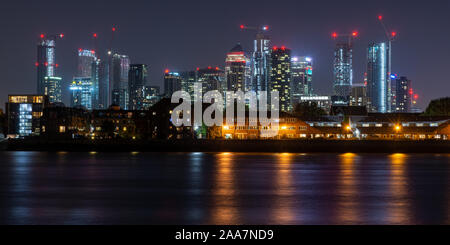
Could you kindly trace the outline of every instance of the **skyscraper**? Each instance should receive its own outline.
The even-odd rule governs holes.
[[[48,102],[51,103],[60,103],[62,102],[62,98],[61,83],[62,78],[58,77],[44,77],[44,95],[48,95]]]
[[[270,91],[279,91],[279,98],[280,111],[288,112],[292,110],[291,91],[291,51],[283,46],[280,48],[274,47],[271,52],[271,69],[270,76],[271,74],[270,87]]]
[[[88,110],[92,110],[93,109],[92,104],[92,100],[93,88],[92,84],[91,79],[90,77],[75,77],[73,82],[72,82],[70,86],[71,94],[71,106],[74,107],[80,106],[84,107]]]
[[[171,98],[174,92],[182,90],[182,80],[180,75],[176,72],[171,72],[168,70],[166,70],[164,76],[164,97],[169,98]]]
[[[109,62],[105,60],[98,60],[97,63],[98,63],[97,68],[98,66],[98,105],[98,109],[106,109],[109,107],[110,103],[110,95],[111,97],[110,88],[110,81]]]
[[[264,34],[260,32],[256,36],[254,43],[254,50],[252,60],[252,66],[253,64],[252,70],[253,74],[252,75],[252,83],[251,90],[257,92],[258,96],[260,91],[269,91],[270,71],[271,67],[270,60],[270,38]]]
[[[225,63],[226,89],[229,91],[246,91],[246,85],[249,79],[248,75],[251,68],[249,65],[250,61],[248,57],[246,57],[241,45],[237,44],[227,55]]]
[[[370,102],[370,106],[369,110],[373,112],[378,112],[385,113],[391,111],[390,94],[390,75],[388,70],[389,64],[389,50],[388,45],[384,42],[379,43],[373,43],[369,45],[368,50],[367,75],[367,90],[368,98]]]
[[[80,49],[79,48],[78,53],[77,72],[76,77],[91,77],[92,75],[92,65],[96,60],[97,59],[96,54],[94,50]]]
[[[395,83],[396,85],[395,94],[396,106],[395,111],[398,112],[406,113],[411,112],[412,107],[413,95],[413,91],[411,83],[411,80],[404,76],[398,78]]]
[[[181,83],[181,90],[182,90],[189,93],[191,96],[192,97],[194,93],[194,84],[197,80],[197,75],[196,71],[187,71],[185,72],[181,72],[180,75],[182,80]]]
[[[291,89],[292,99],[293,105],[301,102],[301,96],[308,96],[312,95],[312,76],[313,72],[312,59],[309,57],[293,57],[291,60],[291,78],[292,84]]]
[[[144,92],[143,109],[146,110],[153,106],[154,105],[161,99],[160,92],[160,87],[158,86],[145,86],[144,88]]]
[[[351,92],[349,105],[352,106],[367,106],[367,88],[364,83],[362,84],[354,84]]]
[[[55,46],[56,42],[55,38],[44,38],[44,36],[41,36],[42,38],[38,44],[37,49],[37,60],[36,64],[37,68],[37,94],[43,95],[45,90],[44,86],[45,82],[45,77],[55,77],[55,65],[56,67],[55,58]]]
[[[225,78],[225,72],[218,67],[213,67],[209,66],[209,67],[197,70],[197,82],[202,83],[202,93],[204,94],[207,92],[211,91],[216,90],[222,93],[223,92],[223,88],[226,88],[225,83],[226,79]]]
[[[334,68],[333,72],[334,76],[334,80],[333,91],[335,96],[345,97],[350,95],[353,79],[352,54],[352,45],[351,40],[347,42],[338,42],[335,49],[334,54]]]
[[[145,86],[147,85],[148,69],[147,65],[141,64],[132,64],[130,66],[128,82],[129,88],[129,104],[128,108],[131,110],[142,110],[144,109],[143,105],[145,96]]]
[[[58,64],[56,62],[55,50],[56,40],[58,37],[62,38],[63,34],[46,37],[42,33],[39,42],[37,46],[37,60],[36,64],[37,70],[37,94],[42,95],[50,95],[50,103],[61,102],[61,78],[56,76],[56,68],[58,68]]]
[[[109,70],[111,95],[112,104],[118,105],[123,109],[127,109],[129,99],[128,88],[128,76],[130,60],[127,55],[113,54],[111,58],[111,62]]]

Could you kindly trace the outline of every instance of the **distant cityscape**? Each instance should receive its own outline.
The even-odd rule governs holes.
[[[430,127],[429,134],[412,133],[400,137],[409,138],[447,138],[448,119],[437,118],[431,119],[403,116],[396,121],[388,116],[374,117],[386,113],[393,115],[422,112],[416,105],[418,96],[413,89],[411,80],[405,75],[398,75],[392,72],[392,42],[396,40],[397,33],[388,31],[382,16],[377,17],[386,31],[386,41],[369,44],[367,48],[367,68],[363,81],[357,83],[353,81],[353,42],[358,38],[359,32],[330,34],[335,42],[333,69],[333,95],[319,95],[314,92],[314,57],[300,56],[292,56],[290,48],[283,46],[273,46],[268,35],[269,27],[265,25],[256,27],[241,25],[240,30],[255,33],[253,51],[245,51],[239,43],[235,44],[226,55],[224,69],[217,67],[198,67],[190,71],[174,71],[167,69],[162,72],[164,87],[150,85],[148,79],[149,67],[145,64],[134,64],[128,55],[116,53],[110,46],[102,57],[97,49],[79,49],[76,75],[72,80],[68,88],[62,88],[62,77],[58,76],[58,64],[56,60],[57,40],[64,38],[64,34],[52,35],[41,34],[37,46],[37,58],[36,65],[37,73],[36,94],[30,95],[24,94],[10,95],[6,107],[8,122],[8,136],[13,137],[23,137],[48,133],[49,129],[44,122],[50,123],[47,113],[57,113],[55,120],[62,119],[61,125],[54,125],[54,131],[61,133],[69,132],[72,137],[79,136],[97,139],[101,134],[95,131],[105,132],[105,124],[108,120],[115,124],[110,126],[115,133],[106,132],[101,138],[116,137],[123,131],[132,138],[139,138],[142,134],[135,132],[130,134],[129,128],[137,128],[136,124],[129,125],[129,120],[123,125],[106,111],[115,110],[118,118],[133,118],[142,111],[142,117],[149,120],[157,114],[155,106],[162,103],[168,111],[174,108],[168,102],[175,91],[186,91],[193,97],[195,83],[201,83],[203,93],[210,91],[218,91],[222,93],[229,91],[254,91],[258,96],[261,91],[275,91],[279,92],[280,110],[287,122],[296,122],[295,115],[302,117],[299,125],[282,125],[279,129],[287,131],[278,138],[398,138],[400,128],[416,125]],[[251,128],[247,127],[245,132],[237,133],[235,128],[232,133],[228,132],[234,125],[226,126],[213,137],[211,131],[196,132],[197,128],[188,128],[189,135],[168,134],[166,138],[258,138],[258,134],[250,132]],[[301,112],[301,107],[307,105],[323,112],[318,119]],[[359,128],[368,128],[372,126],[381,129],[385,123],[389,130],[374,134],[365,133]],[[62,95],[63,89],[70,89],[70,107],[64,107]],[[101,115],[108,115],[106,119],[96,124],[92,118]],[[146,135],[158,135],[152,128],[145,128]],[[337,128],[324,134],[323,125]],[[116,31],[114,26],[111,30],[113,38]],[[441,127],[445,128],[444,132],[434,130]],[[69,121],[79,116],[79,121]],[[94,41],[98,34],[93,34]],[[165,127],[172,128],[168,123]]]

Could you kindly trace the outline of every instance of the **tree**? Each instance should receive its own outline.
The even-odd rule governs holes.
[[[450,116],[450,97],[444,97],[446,98],[442,98],[435,100],[431,101],[425,111],[424,115],[429,116]]]
[[[319,117],[325,115],[327,113],[314,102],[303,102],[295,105],[294,109],[294,113],[296,116],[305,117]]]

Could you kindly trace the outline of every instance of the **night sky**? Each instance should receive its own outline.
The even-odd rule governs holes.
[[[260,1],[229,0],[217,1],[174,0],[156,1],[115,0],[105,1],[61,1],[40,1],[4,0],[0,7],[0,101],[2,109],[9,93],[36,93],[36,46],[39,33],[65,33],[65,38],[57,43],[57,62],[60,66],[58,75],[63,77],[63,101],[68,106],[68,85],[76,71],[76,57],[78,48],[93,48],[92,33],[99,34],[98,49],[101,55],[105,54],[111,35],[111,28],[114,24],[118,29],[113,47],[118,52],[129,55],[132,63],[142,63],[150,65],[150,85],[162,85],[163,70],[168,68],[174,71],[192,70],[197,67],[212,66],[224,67],[225,54],[239,41],[247,51],[251,49],[254,33],[240,31],[239,24],[258,25],[267,24],[271,29],[269,33],[275,45],[284,45],[292,50],[293,55],[313,57],[315,64],[313,87],[318,94],[329,94],[332,90],[332,67],[334,42],[330,36],[333,31],[342,33],[358,30],[360,35],[354,46],[354,83],[362,82],[366,66],[366,49],[369,42],[384,40],[384,32],[377,19],[378,14],[383,14],[387,25],[398,33],[398,39],[393,45],[393,72],[411,79],[414,87],[420,97],[419,105],[423,110],[431,99],[450,95],[449,71],[450,67],[450,0],[408,1],[386,1],[382,0],[362,1],[299,1]]]

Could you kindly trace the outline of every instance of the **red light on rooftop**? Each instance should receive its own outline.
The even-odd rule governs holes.
[[[58,66],[59,68],[59,64],[55,64],[56,69]]]
[[[170,72],[170,70],[169,69],[165,69],[165,72],[166,74]]]
[[[263,26],[263,30],[266,31],[269,29],[269,26],[265,25],[267,26]]]
[[[274,46],[273,49],[274,50],[276,51],[278,49],[277,46]]]
[[[201,68],[197,67],[196,70],[199,71],[200,69]]]
[[[214,68],[217,70],[219,70],[219,67]]]
[[[355,32],[352,32],[352,35],[353,37],[357,37],[359,33],[357,31],[353,31]]]
[[[97,33],[94,33],[93,36],[95,38],[97,38]]]
[[[244,29],[245,27],[245,25],[240,25],[240,29]]]
[[[115,32],[116,30],[115,26],[114,28],[113,26],[112,31]]]
[[[212,67],[210,66],[208,66],[208,69],[212,69]]]
[[[91,50],[91,53],[94,54],[95,54],[95,50]]]
[[[36,67],[40,65],[39,64],[38,62],[35,62],[35,65]]]
[[[383,16],[381,15],[379,15],[378,18],[380,21],[383,20]]]
[[[414,97],[415,101],[416,100],[419,98],[418,94],[415,94]]]
[[[281,49],[284,50],[287,48],[284,46],[282,46]]]
[[[398,34],[395,32],[393,32],[391,33],[392,37],[394,37]]]
[[[332,35],[333,38],[337,38],[338,36],[339,35],[335,32],[333,32]]]
[[[48,66],[48,62],[45,62],[44,65],[47,66]]]
[[[42,39],[46,36],[44,34],[40,34],[40,38]]]
[[[59,38],[63,38],[64,36],[64,34],[62,32],[59,36],[61,37]]]
[[[80,52],[82,52],[82,49],[80,48],[77,50]]]

